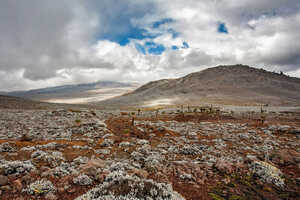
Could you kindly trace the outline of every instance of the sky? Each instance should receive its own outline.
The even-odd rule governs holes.
[[[24,90],[68,84],[85,83],[99,81],[145,82],[159,79],[180,77],[189,73],[220,65],[235,64],[244,64],[277,72],[282,71],[291,76],[300,77],[300,0],[210,0],[206,1],[192,0],[85,0],[53,0],[49,1],[33,0],[0,0],[0,91]]]

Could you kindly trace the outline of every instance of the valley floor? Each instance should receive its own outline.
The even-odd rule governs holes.
[[[221,112],[217,114],[212,112],[183,112],[174,110],[131,112],[114,112],[94,110],[74,110],[70,109],[48,110],[25,110],[4,109],[0,111],[0,200],[10,200],[45,199],[49,200],[68,199],[84,200],[133,199],[158,199],[173,200],[184,199],[191,200],[212,199],[217,200],[228,199],[232,200],[245,199],[300,199],[300,113],[294,112],[268,112],[264,123],[259,122],[259,113],[251,112],[239,113]]]

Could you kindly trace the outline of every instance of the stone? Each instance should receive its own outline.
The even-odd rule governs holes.
[[[285,185],[284,179],[282,177],[283,174],[282,173],[279,169],[270,164],[266,162],[259,161],[255,161],[250,164],[250,170],[262,181],[268,183],[273,184],[281,188],[283,188]]]
[[[3,186],[8,184],[8,177],[6,176],[0,175],[0,186]]]
[[[290,130],[288,133],[296,135],[300,135],[300,129],[292,129],[294,130]]]
[[[44,179],[36,181],[34,183],[30,184],[26,190],[28,194],[35,195],[41,195],[46,194],[50,192],[56,191],[56,189],[52,183],[51,181]]]
[[[53,192],[49,192],[49,193],[45,195],[45,199],[48,200],[57,200],[58,198]]]
[[[134,168],[130,170],[129,173],[130,174],[132,174],[138,176],[138,177],[146,179],[148,177],[149,173],[146,171],[141,169]]]
[[[20,179],[16,179],[18,180],[13,181],[13,187],[19,191],[21,191],[23,189],[23,185]]]
[[[278,130],[281,132],[287,132],[291,127],[287,125],[280,125],[282,126],[278,126]]]
[[[11,186],[7,185],[3,186],[1,186],[0,189],[4,191],[10,191],[12,189]]]
[[[84,174],[82,175],[81,175],[73,179],[73,183],[76,184],[83,186],[91,185],[93,182],[93,180],[88,176]]]
[[[233,164],[228,161],[221,159],[217,160],[217,161],[215,165],[215,168],[219,170],[219,171],[223,173],[230,174],[234,171],[233,166]]]
[[[278,163],[282,165],[287,165],[296,164],[300,162],[300,153],[295,151],[295,150],[288,149],[284,149],[282,150],[281,150],[272,154],[271,156],[271,160],[275,163]]]
[[[185,200],[182,196],[172,189],[172,185],[161,183],[154,182],[153,180],[141,179],[135,176],[129,176],[126,172],[122,171],[114,171],[107,175],[103,183],[90,190],[86,193],[78,197],[74,200],[82,200],[105,199],[121,199],[126,200],[124,199],[132,200],[141,199],[139,195],[143,194],[143,199],[153,199],[176,200]],[[131,186],[128,188],[128,182]],[[124,190],[123,188],[129,189]]]
[[[16,149],[13,147],[8,143],[3,143],[1,144],[0,145],[0,152],[16,152]]]

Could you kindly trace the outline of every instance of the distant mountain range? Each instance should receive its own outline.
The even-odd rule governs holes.
[[[25,91],[4,92],[0,92],[0,95],[12,96],[16,97],[20,97],[28,99],[42,101],[60,103],[76,103],[87,103],[90,101],[99,101],[103,99],[112,97],[117,96],[137,88],[138,84],[136,83],[128,83],[108,81],[98,81],[98,82],[83,84],[67,85],[37,89]],[[76,99],[79,101],[74,101],[71,99]]]
[[[293,106],[300,106],[300,79],[272,72],[243,65],[232,65],[228,66],[219,66],[211,68],[198,72],[192,73],[179,79],[165,79],[151,82],[138,88],[133,92],[97,103],[97,105],[114,106],[124,107],[129,106],[135,106],[167,104],[184,104],[197,105],[207,103],[239,105],[261,105],[261,104]]]

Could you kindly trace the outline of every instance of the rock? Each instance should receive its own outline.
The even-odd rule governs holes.
[[[72,193],[76,192],[76,188],[72,187],[67,190],[68,193]]]
[[[102,142],[101,147],[108,147],[114,144],[114,140],[110,139],[106,139]]]
[[[3,186],[1,186],[0,189],[3,191],[10,191],[12,189],[11,186],[7,185]]]
[[[299,186],[300,184],[300,178],[296,178],[296,182]]]
[[[85,174],[89,176],[89,177],[93,177],[95,180],[95,178],[97,174],[97,168],[93,166],[85,166],[87,167],[83,167],[85,168],[80,171],[80,172]]]
[[[292,129],[294,130],[290,130],[288,133],[296,135],[300,135],[300,129]]]
[[[45,199],[48,200],[57,200],[58,198],[53,192],[49,192],[49,193],[45,195]]]
[[[129,147],[133,145],[129,142],[121,142],[119,145],[119,147]]]
[[[278,131],[283,132],[287,132],[291,127],[287,125],[280,125],[282,126],[278,126]]]
[[[20,138],[19,140],[22,141],[28,141],[26,142],[31,141],[33,140],[33,136],[32,136],[29,134],[23,134]]]
[[[28,194],[35,195],[40,195],[47,194],[47,193],[56,191],[56,189],[50,181],[45,179],[41,179],[43,180],[39,180],[29,185],[27,189],[26,190]]]
[[[138,140],[137,143],[139,145],[149,144],[149,141],[147,140],[145,140],[141,139],[143,140]]]
[[[290,150],[284,149],[272,154],[270,158],[273,162],[279,164],[284,165],[288,165],[300,163],[300,153],[295,151],[296,150]]]
[[[251,161],[256,161],[259,159],[254,155],[248,154],[246,157],[246,161],[248,161],[253,162]]]
[[[13,147],[8,143],[7,142],[5,143],[0,144],[0,152],[16,152],[17,151],[16,148]]]
[[[108,155],[110,154],[110,150],[108,149],[98,149],[100,150],[95,150],[95,153],[99,154]]]
[[[140,169],[134,168],[132,169],[128,172],[129,174],[138,176],[138,177],[146,179],[148,177],[149,173],[147,171]]]
[[[89,160],[89,158],[87,157],[80,156],[76,158],[72,161],[77,165],[86,164]]]
[[[36,170],[35,166],[32,164],[30,160],[26,161],[4,161],[1,165],[1,161],[0,164],[0,169],[3,169],[5,175],[16,174],[16,175],[30,172]]]
[[[23,185],[20,179],[16,179],[18,180],[13,181],[13,187],[19,191],[21,191],[23,189]]]
[[[141,199],[154,199],[175,200],[185,200],[182,196],[173,190],[172,186],[167,184],[154,182],[153,180],[141,179],[136,176],[131,176],[123,171],[114,171],[107,175],[104,182],[93,189],[89,191],[85,194],[76,198],[75,200],[83,200],[106,199],[126,199],[130,200]],[[130,187],[128,187],[128,183],[130,183]],[[124,190],[123,188],[129,188]]]
[[[284,180],[282,177],[283,174],[282,173],[279,169],[270,164],[266,162],[259,161],[255,161],[250,164],[250,169],[254,174],[254,175],[258,176],[259,179],[264,182],[276,185],[277,186],[283,188],[285,185]]]
[[[254,130],[249,130],[248,133],[251,134],[255,134],[258,133]]]
[[[215,168],[219,170],[219,171],[223,173],[230,174],[234,171],[233,166],[234,165],[230,162],[222,159],[221,159],[217,160],[217,161],[215,165]]]
[[[131,153],[131,157],[133,157],[133,159],[137,161],[141,161],[144,160],[144,155],[141,153],[135,151]]]
[[[8,177],[6,176],[0,175],[0,186],[4,186],[8,184]]]
[[[33,177],[32,177],[28,174],[22,177],[22,182],[23,182],[27,185],[31,182],[33,181]]]
[[[163,127],[159,127],[156,129],[160,132],[166,131],[165,130],[165,128]]]
[[[186,181],[192,181],[193,180],[193,176],[190,174],[182,173],[184,174],[180,174],[179,178]]]
[[[84,174],[85,175],[81,175],[73,179],[73,183],[76,184],[83,186],[91,185],[93,183],[92,179],[88,178],[90,177],[88,176]]]

